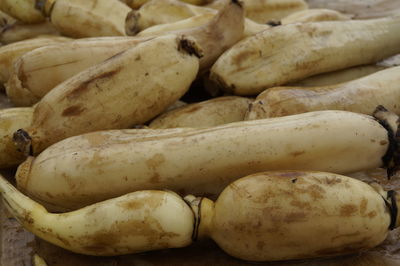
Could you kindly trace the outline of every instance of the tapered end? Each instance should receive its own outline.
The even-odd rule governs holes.
[[[378,121],[388,132],[389,146],[386,154],[382,157],[383,165],[387,170],[387,174],[389,179],[394,175],[400,170],[400,134],[399,125],[400,123],[399,116],[389,111],[383,106],[379,105],[374,111],[373,115]]]
[[[194,38],[192,38],[188,36],[181,36],[179,40],[178,48],[179,50],[187,53],[190,55],[194,55],[199,58],[200,58],[203,56],[203,52],[201,48]]]
[[[126,18],[125,21],[125,31],[128,36],[133,36],[137,34],[137,33],[141,31],[138,21],[140,17],[140,14],[135,10],[133,10],[128,13]]]
[[[13,141],[16,146],[18,151],[22,153],[26,156],[32,155],[32,139],[26,130],[20,129],[13,134]]]
[[[48,17],[51,15],[51,12],[54,6],[56,0],[36,0],[35,3],[35,8],[40,11],[43,15],[43,16]]]

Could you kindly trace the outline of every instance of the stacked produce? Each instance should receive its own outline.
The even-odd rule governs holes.
[[[0,42],[0,79],[11,102],[18,107],[0,110],[0,168],[18,167],[15,177],[17,188],[0,176],[0,190],[5,206],[26,229],[49,242],[77,253],[100,256],[127,254],[159,249],[184,247],[199,239],[210,237],[229,255],[248,261],[272,261],[332,256],[358,252],[379,245],[391,230],[399,225],[396,193],[343,175],[378,168],[387,168],[388,177],[395,175],[399,167],[400,68],[396,54],[400,53],[400,15],[396,14],[372,19],[354,20],[352,15],[324,8],[310,9],[304,0],[243,1],[231,0],[198,1],[38,0],[0,1]],[[27,36],[10,30],[14,25],[32,28],[50,27],[49,35],[32,34]]]

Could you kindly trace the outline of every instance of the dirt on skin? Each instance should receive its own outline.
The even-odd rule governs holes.
[[[32,260],[35,253],[44,259],[49,266],[113,266],[148,265],[202,265],[206,266],[213,265],[254,265],[254,263],[246,262],[233,258],[225,253],[211,240],[199,241],[185,248],[155,251],[123,256],[105,257],[97,257],[75,254],[55,246],[35,237],[20,226],[18,222],[7,213],[2,202],[0,204],[0,265],[7,266],[33,265]],[[369,251],[346,256],[331,258],[281,262],[257,263],[257,265],[280,266],[344,266],[373,266],[400,265],[400,229],[396,229],[390,232],[386,240],[379,246]],[[385,178],[386,173],[382,168],[365,173],[357,173],[350,175],[369,183],[375,181],[379,182],[387,190],[400,190],[400,175],[392,177],[391,181]],[[14,170],[0,172],[12,181],[11,177],[14,175]]]

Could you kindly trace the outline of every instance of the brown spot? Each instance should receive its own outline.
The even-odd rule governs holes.
[[[248,50],[246,50],[238,54],[234,57],[232,59],[232,63],[236,65],[240,68],[240,67],[245,60],[250,59],[248,58],[255,55],[259,55],[258,51]]]
[[[159,153],[157,154],[156,154],[152,157],[146,161],[146,165],[150,168],[152,169],[156,169],[159,166],[164,162],[165,162],[165,158],[163,154]]]
[[[83,82],[80,84],[74,89],[64,96],[70,100],[72,100],[78,97],[88,89],[90,84],[96,81],[103,79],[110,78],[116,74],[121,70],[121,68],[117,68],[117,69],[108,72],[100,73],[99,75],[95,76],[88,80]]]
[[[132,210],[143,208],[143,207],[146,203],[143,201],[138,200],[134,199],[134,200],[123,201],[123,202],[118,203],[119,206],[125,209]]]
[[[374,218],[377,214],[376,211],[372,211],[368,213],[368,217],[370,218]]]
[[[76,116],[82,113],[86,108],[83,107],[78,105],[74,105],[67,108],[62,112],[62,116]]]
[[[331,185],[333,185],[341,183],[342,181],[341,179],[335,176],[331,177],[330,179],[330,177],[326,177],[325,180],[326,184]]]
[[[263,249],[265,245],[266,244],[262,241],[258,241],[257,244],[257,249],[259,250],[263,250]]]
[[[296,200],[292,200],[290,203],[291,206],[294,206],[301,210],[302,209],[307,209],[307,210],[311,209],[311,206],[309,202],[305,201],[304,202]]]
[[[360,214],[363,215],[364,215],[365,212],[367,207],[368,202],[367,199],[363,198],[360,204]]]
[[[289,223],[298,222],[302,222],[307,221],[307,215],[303,212],[295,212],[287,214],[285,218],[284,217],[284,222]]]
[[[290,156],[296,157],[301,155],[305,153],[305,151],[296,151],[289,154],[292,155]]]
[[[358,211],[358,207],[356,205],[352,204],[344,204],[346,205],[342,205],[340,209],[340,215],[345,217],[353,215]]]
[[[138,55],[133,59],[136,61],[137,61],[141,60],[141,56],[139,55]]]
[[[380,140],[380,145],[386,145],[388,142],[389,141],[383,140],[381,142]]]
[[[154,173],[154,175],[150,178],[149,182],[150,180],[150,183],[160,183],[160,175],[158,173]]]

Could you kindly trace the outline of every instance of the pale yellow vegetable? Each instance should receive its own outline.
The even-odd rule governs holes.
[[[77,253],[106,256],[141,252],[151,250],[182,247],[190,244],[193,230],[194,218],[191,208],[176,193],[164,191],[141,191],[128,194],[121,197],[98,203],[73,212],[57,214],[49,213],[44,207],[28,198],[17,190],[1,176],[0,181],[0,191],[3,197],[4,204],[24,227],[41,238],[61,247]]]
[[[36,1],[34,0],[1,0],[0,3],[0,10],[1,10],[13,17],[23,22],[28,23],[34,23],[43,22],[45,19],[43,15],[35,8]]]
[[[372,114],[377,105],[383,105],[392,112],[400,115],[400,66],[379,71],[373,74],[351,81],[334,85],[330,85],[318,87],[277,87],[268,89],[259,95],[250,107],[246,117],[247,120],[259,119],[289,115],[321,110],[343,110],[360,113],[368,114]]]
[[[344,111],[320,111],[278,118],[253,121],[244,121],[203,129],[141,129],[102,131],[94,132],[66,139],[55,144],[45,150],[36,157],[29,157],[18,169],[16,176],[18,187],[29,195],[54,209],[75,209],[89,204],[121,195],[129,192],[146,189],[170,189],[181,194],[209,195],[216,196],[231,182],[246,175],[267,170],[294,169],[302,170],[307,169],[343,173],[348,173],[390,165],[394,141],[388,134],[388,130],[394,134],[397,130],[397,121],[395,116],[387,122],[393,127],[386,129],[373,117]],[[378,114],[388,114],[379,110]]]
[[[211,19],[211,14],[215,14],[224,7],[226,6],[226,0],[222,0],[218,1],[218,6],[210,8],[196,6],[176,0],[153,0],[155,1],[150,1],[138,11],[132,11],[128,16],[126,22],[126,31],[128,35],[136,35],[138,31],[142,31],[139,35],[148,35],[151,33],[160,33],[168,30],[188,28],[204,24]],[[270,27],[269,25],[257,23],[245,17],[243,37],[253,35]],[[232,31],[236,29],[240,29],[240,27],[226,24],[225,29]],[[242,2],[234,1],[237,5]],[[143,30],[148,27],[151,27],[147,30]]]
[[[392,15],[399,14],[400,10],[400,2],[396,0],[337,0],[306,0],[311,8],[327,8],[337,10],[341,12],[353,15],[358,19],[368,19],[373,18],[386,17]]]
[[[1,109],[0,112],[0,168],[5,168],[14,167],[24,161],[25,155],[17,150],[13,142],[13,133],[17,130],[21,128],[30,126],[32,120],[33,112],[33,108],[8,108],[6,109]]]
[[[4,83],[7,82],[10,76],[10,72],[12,68],[14,61],[24,54],[34,49],[53,44],[69,41],[69,38],[55,36],[53,37],[42,37],[21,41],[3,46],[0,47],[0,83]]]
[[[211,69],[211,78],[228,91],[240,95],[252,95],[257,94],[268,88],[300,80],[313,75],[365,64],[373,63],[400,52],[400,15],[396,16],[380,19],[360,21],[337,21],[291,24],[275,27],[245,39],[236,44],[219,58]]]
[[[49,18],[58,31],[64,35],[65,35],[77,38],[103,36],[116,36],[125,35],[125,18],[132,8],[117,0],[37,0],[38,4],[43,7],[42,10],[44,15]]]
[[[21,56],[14,62],[13,67],[8,68],[11,72],[11,76],[6,85],[7,90],[7,94],[13,103],[19,106],[31,106],[37,102],[43,97],[52,89],[62,82],[84,70],[103,61],[140,43],[150,39],[151,38],[137,38],[118,36],[120,37],[103,37],[82,39],[55,45],[49,45],[40,49],[36,49]]]
[[[161,115],[152,121],[149,126],[151,128],[165,128],[188,127],[195,128],[206,127],[210,127],[244,120],[245,114],[252,100],[244,97],[230,96],[220,97],[197,103],[186,105],[172,110]]]
[[[305,87],[310,86],[319,86],[332,85],[336,84],[350,81],[369,75],[387,68],[387,67],[376,64],[369,65],[357,66],[340,70],[316,75],[287,85],[290,86],[300,86]]]
[[[103,61],[108,58],[127,49],[154,37],[154,36],[140,38],[128,37],[113,37],[91,38],[78,40],[60,45],[49,46],[35,50],[24,55],[16,61],[12,70],[11,77],[7,84],[7,91],[8,95],[13,102],[20,106],[30,106],[38,101],[52,89],[62,82],[83,70]],[[229,1],[225,1],[227,5],[208,23],[204,26],[185,30],[174,31],[173,33],[177,35],[182,35],[191,36],[196,39],[203,51],[203,55],[200,61],[200,69],[208,69],[218,57],[221,54],[241,38],[243,27],[243,11],[241,7]],[[230,26],[235,24],[235,28]]]
[[[0,189],[5,205],[24,227],[38,236],[54,244],[77,253],[106,256],[140,252],[158,249],[183,247],[200,238],[211,238],[226,252],[232,256],[249,261],[270,261],[299,259],[343,255],[363,251],[379,245],[386,237],[389,230],[399,226],[399,216],[395,210],[398,203],[392,191],[385,192],[378,184],[371,186],[356,179],[331,173],[321,172],[280,171],[258,173],[240,179],[227,186],[219,196],[216,202],[201,197],[187,196],[183,199],[173,192],[151,190],[134,192],[115,198],[97,203],[72,212],[57,214],[49,213],[40,205],[18,191],[2,177],[0,177]]]
[[[288,24],[302,22],[308,22],[331,21],[343,21],[350,20],[351,16],[343,14],[337,11],[328,9],[308,9],[300,11],[291,14],[281,19],[281,22],[283,25]]]
[[[245,10],[245,16],[252,20],[262,24],[266,23],[270,21],[278,21],[283,18],[297,11],[304,10],[308,8],[307,3],[303,0],[242,0]]]
[[[230,255],[241,259],[253,261],[270,261],[300,259],[344,255],[362,251],[375,247],[384,241],[388,233],[392,217],[396,212],[392,211],[392,200],[389,193],[384,192],[381,188],[377,190],[365,183],[349,177],[321,172],[306,172],[283,171],[256,174],[243,178],[233,183],[224,190],[215,203],[203,198],[200,203],[199,236],[211,237],[222,249]],[[393,227],[399,226],[398,215],[397,220]]]
[[[174,22],[194,16],[207,13],[213,13],[217,12],[213,9],[189,4],[181,1],[175,0],[153,0],[146,3],[138,10],[133,10],[129,15],[131,21],[129,23],[133,24],[129,33],[131,35],[135,34],[134,29],[138,32],[155,25]]]
[[[12,24],[10,24],[3,28],[0,35],[0,43],[7,44],[16,42],[32,38],[39,37],[51,37],[60,35],[56,29],[51,22],[46,21],[46,22],[34,24],[22,24],[17,22]]]
[[[121,0],[129,6],[134,9],[138,9],[139,8],[143,5],[149,2],[152,2],[149,0]],[[213,0],[182,0],[182,2],[183,2],[195,5],[204,5],[209,3]]]
[[[166,35],[143,42],[99,64],[93,66],[81,72],[60,84],[45,95],[35,107],[32,125],[26,129],[32,139],[32,152],[37,154],[50,145],[68,137],[98,130],[126,128],[137,124],[141,124],[152,119],[185,94],[198,72],[199,64],[197,44],[192,40],[174,35]],[[18,144],[22,150],[29,151],[31,144],[22,142]]]

